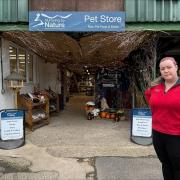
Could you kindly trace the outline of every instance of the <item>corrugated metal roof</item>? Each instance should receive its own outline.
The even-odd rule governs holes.
[[[160,31],[178,31],[179,33],[180,27],[180,22],[170,22],[166,23],[150,22],[152,23],[148,22],[147,23],[143,22],[139,23],[135,22],[130,22],[132,23],[126,23],[126,27],[125,30],[128,31],[136,31],[145,30]]]
[[[0,22],[28,22],[28,0],[0,0]]]
[[[180,0],[126,0],[125,3],[126,17],[126,21],[129,22],[180,22]],[[0,22],[28,22],[28,0],[0,0]]]
[[[180,6],[180,0],[126,0],[125,6],[126,14],[126,21],[129,22],[176,22],[180,21],[180,10],[179,12]]]

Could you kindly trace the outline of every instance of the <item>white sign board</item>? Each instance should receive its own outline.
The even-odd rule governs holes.
[[[12,140],[19,139],[23,138],[23,112],[19,111],[11,111],[7,112],[2,112],[1,115],[1,139],[4,140]]]
[[[132,121],[133,119],[132,128],[132,135],[134,136],[147,137],[151,137],[152,135],[152,118],[150,114],[150,111],[142,109],[139,110],[135,109],[133,113],[133,117]]]

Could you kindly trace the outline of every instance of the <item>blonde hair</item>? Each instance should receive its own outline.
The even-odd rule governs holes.
[[[174,65],[178,65],[177,64],[176,60],[172,57],[165,57],[161,59],[160,62],[160,63],[163,62],[167,60],[171,60],[172,61]]]

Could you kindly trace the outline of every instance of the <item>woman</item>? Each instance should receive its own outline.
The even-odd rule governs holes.
[[[152,113],[153,142],[154,148],[160,161],[161,161],[164,180],[180,180],[180,79],[178,76],[178,67],[174,58],[170,57],[164,57],[160,62],[160,66],[161,80],[157,84],[150,88],[145,91],[146,98],[150,106]]]

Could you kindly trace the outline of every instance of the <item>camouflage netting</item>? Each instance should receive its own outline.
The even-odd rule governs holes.
[[[93,68],[111,66],[122,66],[124,59],[133,51],[140,48],[152,48],[148,46],[144,46],[155,36],[155,32],[149,31],[125,32],[121,33],[95,33],[85,37],[80,38],[80,42],[63,33],[49,32],[38,32],[16,31],[10,31],[6,32],[3,32],[2,35],[5,38],[13,42],[34,52],[47,61],[65,65],[66,66],[73,71],[80,72],[84,69],[82,67],[86,65]]]
[[[77,73],[83,73],[84,68],[85,64],[90,70],[95,72],[97,68],[106,67],[114,67],[118,68],[125,67],[127,71],[129,71],[132,88],[130,86],[131,92],[134,92],[135,100],[135,107],[146,107],[146,102],[144,96],[144,91],[149,85],[151,80],[154,79],[155,75],[156,58],[157,56],[156,52],[157,38],[157,32],[149,31],[124,32],[120,33],[97,33],[87,34],[87,36],[81,36],[77,41],[70,36],[64,33],[46,32],[38,32],[16,31],[11,31],[7,32],[3,32],[2,37],[32,51],[47,61],[47,62],[58,63],[59,67],[65,67]]]
[[[98,66],[96,65],[102,66],[100,65],[107,66],[114,66],[121,65],[123,60],[128,56],[130,52],[139,48],[148,40],[152,37],[154,33],[149,31],[145,31],[141,32],[133,32],[113,33],[97,33],[91,36],[83,38],[81,38],[80,42],[82,50],[84,61],[82,62],[85,62],[91,65]]]
[[[147,104],[144,95],[144,91],[149,87],[151,82],[156,76],[156,70],[157,54],[156,49],[157,51],[157,45],[158,37],[155,33],[148,42],[144,42],[143,46],[142,46],[134,51],[131,52],[124,62],[126,63],[128,67],[127,68],[130,73],[131,82],[133,82],[132,85],[132,90],[134,93],[135,107],[143,107],[147,106]]]
[[[16,43],[22,47],[24,47],[32,51],[41,57],[50,62],[60,63],[64,64],[69,63],[75,63],[75,62],[80,60],[81,56],[81,52],[80,48],[78,44],[75,40],[63,33],[39,32],[16,31],[10,31],[8,32],[4,32],[2,36],[9,40]]]

